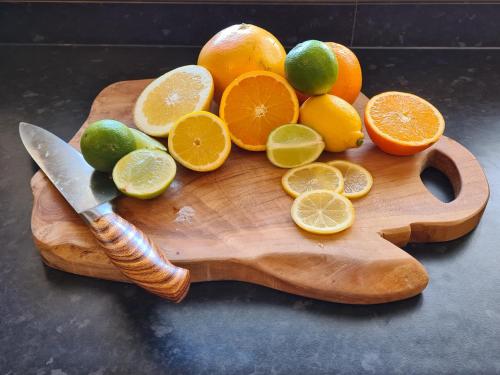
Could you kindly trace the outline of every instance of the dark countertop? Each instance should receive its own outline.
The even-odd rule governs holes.
[[[157,76],[173,67],[195,62],[198,49],[185,48],[2,46],[0,50],[0,210],[1,214],[0,235],[3,245],[0,255],[0,374],[180,374],[487,374],[500,373],[500,300],[499,203],[497,195],[499,186],[500,108],[498,104],[500,50],[400,50],[388,49],[356,50],[364,68],[364,92],[368,95],[392,89],[410,91],[429,99],[441,110],[447,121],[446,134],[464,144],[478,157],[488,176],[492,194],[487,208],[477,229],[466,237],[449,243],[410,245],[406,249],[424,264],[430,274],[430,284],[422,295],[405,301],[375,306],[352,306],[316,301],[240,282],[214,282],[193,285],[185,303],[175,305],[148,294],[135,286],[77,276],[50,269],[43,265],[32,242],[30,227],[32,199],[29,181],[36,168],[18,138],[18,122],[22,120],[43,126],[67,140],[75,133],[87,116],[92,100],[103,87],[116,81]],[[430,172],[426,178],[435,190],[439,176]],[[439,194],[446,199],[449,193],[445,190]]]

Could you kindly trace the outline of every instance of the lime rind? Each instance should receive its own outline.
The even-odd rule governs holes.
[[[142,132],[134,128],[130,128],[135,140],[136,149],[149,149],[156,150],[167,151],[167,148],[162,143]]]

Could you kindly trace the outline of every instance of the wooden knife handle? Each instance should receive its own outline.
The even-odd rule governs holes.
[[[84,212],[82,215],[87,222],[95,236],[112,262],[125,276],[138,285],[152,293],[177,303],[183,299],[188,291],[190,283],[190,275],[188,270],[176,266],[169,262],[166,257],[142,231],[112,211],[111,206],[107,204],[108,209],[99,208]]]

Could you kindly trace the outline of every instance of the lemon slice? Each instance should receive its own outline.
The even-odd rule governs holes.
[[[231,147],[231,140],[229,130],[225,122],[217,116],[211,113],[203,111],[198,111],[186,115],[179,119],[171,129],[168,141],[168,147],[171,154],[178,162],[187,168],[196,171],[204,172],[216,169],[222,165],[228,157]]]
[[[136,126],[142,131],[151,136],[163,137],[167,137],[170,130],[173,125],[180,117],[191,112],[201,110],[208,110],[212,100],[214,87],[213,80],[210,73],[206,68],[195,65],[187,65],[170,71],[156,79],[147,86],[138,98],[134,108],[134,121]]]
[[[344,180],[344,191],[343,195],[350,199],[363,197],[369,192],[373,184],[373,179],[370,173],[363,167],[357,164],[342,160],[337,160],[326,163],[336,168],[342,173]]]
[[[176,166],[175,162],[169,154],[159,150],[141,149],[132,152],[126,155],[118,161],[113,170],[112,178],[115,184],[120,191],[126,195],[142,199],[148,199],[156,197],[165,191],[173,180],[176,173]]]
[[[275,165],[282,168],[291,168],[301,166],[313,162],[319,157],[325,146],[323,141],[321,135],[311,128],[300,124],[287,124],[279,127],[272,131],[269,136],[266,147],[268,159]]]
[[[158,150],[167,151],[167,148],[161,143],[155,139],[138,130],[133,128],[128,128],[132,131],[135,141],[135,142],[136,149],[154,149]]]
[[[340,194],[343,190],[344,186],[343,178],[341,172],[336,168],[323,163],[312,163],[307,165],[295,168],[288,171],[282,178],[282,185],[286,192],[293,197],[296,197],[305,192],[309,191],[326,189]]]
[[[303,193],[299,197],[295,199],[291,209],[291,215],[294,222],[303,229],[309,232],[320,234],[330,234],[339,232],[348,228],[353,224],[355,216],[354,208],[351,202],[343,196],[330,190],[316,190]]]

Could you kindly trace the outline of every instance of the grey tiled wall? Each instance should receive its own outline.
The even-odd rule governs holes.
[[[312,39],[335,41],[352,46],[417,47],[421,46],[442,47],[500,47],[500,4],[459,3],[455,4],[416,3],[358,4],[353,2],[340,4],[215,4],[77,3],[0,3],[0,43],[126,44],[201,45],[217,31],[231,24],[243,22],[257,24],[271,31],[287,46],[292,46],[301,40]]]

